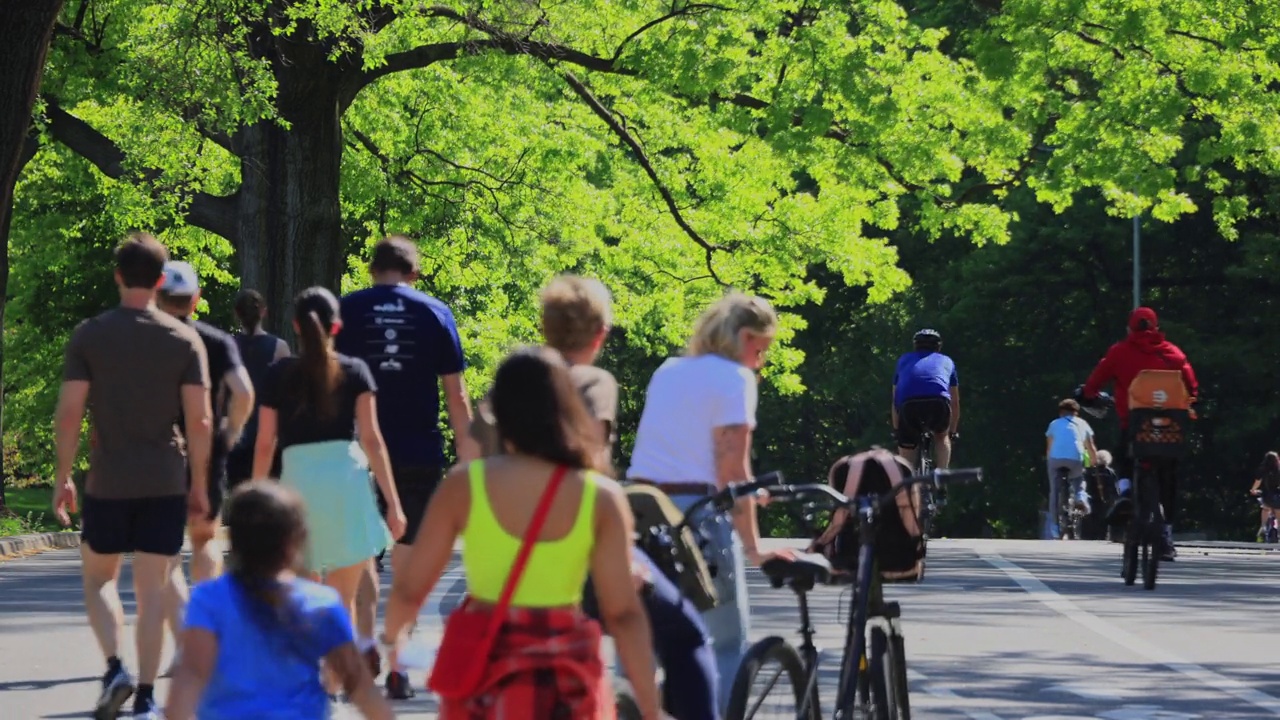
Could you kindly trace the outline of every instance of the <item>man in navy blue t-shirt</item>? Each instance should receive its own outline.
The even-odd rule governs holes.
[[[958,378],[955,362],[949,357],[941,353],[941,335],[933,329],[922,329],[913,338],[914,350],[901,356],[898,361],[893,381],[892,421],[894,426],[900,455],[914,467],[919,443],[925,430],[933,433],[935,465],[939,468],[948,468],[951,456],[951,439],[957,432],[960,413]]]
[[[342,354],[363,359],[371,369],[379,391],[377,399],[378,423],[389,453],[396,487],[407,519],[406,531],[392,550],[392,571],[396,572],[407,557],[430,498],[441,479],[447,461],[440,422],[439,391],[443,385],[449,421],[454,433],[458,462],[466,462],[479,456],[479,448],[469,434],[472,412],[463,377],[466,366],[453,314],[444,303],[411,287],[419,272],[417,247],[405,237],[393,236],[376,243],[370,267],[374,285],[341,298],[342,329],[337,337],[337,349]],[[372,666],[376,660],[371,623],[376,597],[376,583],[360,594],[361,640]],[[402,672],[391,672],[386,681],[391,697],[401,699],[413,695]]]

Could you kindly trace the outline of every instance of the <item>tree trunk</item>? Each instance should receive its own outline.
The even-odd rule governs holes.
[[[47,50],[51,40],[54,24],[64,0],[0,0],[0,17],[5,19],[0,25],[0,87],[0,446],[3,438],[3,309],[7,297],[8,263],[8,236],[12,218],[14,188],[24,160],[24,150],[30,147],[27,143],[32,109],[42,77]],[[0,472],[0,510],[6,506],[5,491],[7,468]]]
[[[241,267],[243,286],[261,291],[268,305],[267,328],[293,343],[292,319],[293,297],[302,289],[319,284],[338,294],[345,263],[340,200],[340,166],[342,153],[340,96],[343,87],[341,70],[326,59],[323,49],[304,43],[293,44],[281,38],[271,38],[266,54],[274,60],[280,116],[290,124],[287,130],[270,121],[243,128],[238,134],[236,152],[241,157],[242,183],[238,195],[236,245]]]

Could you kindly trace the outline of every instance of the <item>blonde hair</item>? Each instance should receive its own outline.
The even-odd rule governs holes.
[[[1098,450],[1096,453],[1097,464],[1102,467],[1109,467],[1112,462],[1112,454],[1106,450]]]
[[[772,306],[762,298],[733,291],[710,306],[697,320],[686,352],[692,356],[715,354],[737,361],[741,355],[741,330],[745,329],[760,335],[771,335],[777,330],[778,318]]]
[[[609,291],[599,280],[573,275],[562,275],[553,279],[541,292],[543,336],[547,345],[562,352],[581,350],[590,347],[598,335],[612,325],[611,298]]]

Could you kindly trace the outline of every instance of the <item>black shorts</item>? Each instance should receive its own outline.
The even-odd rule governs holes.
[[[129,499],[101,499],[85,494],[81,508],[82,540],[94,552],[101,555],[112,555],[137,552],[173,557],[180,554],[183,546],[187,515],[187,497],[183,495]]]
[[[897,443],[900,448],[912,449],[919,445],[923,430],[927,430],[938,436],[949,432],[951,420],[951,404],[949,399],[941,397],[907,399],[898,412]]]
[[[1261,497],[1262,505],[1267,508],[1274,510],[1280,510],[1280,492],[1266,492],[1264,491]]]
[[[398,495],[406,518],[406,531],[396,544],[411,545],[415,539],[431,497],[443,477],[443,468],[439,466],[399,465],[392,463],[392,470]],[[385,515],[387,508],[380,489],[375,486],[380,513]]]

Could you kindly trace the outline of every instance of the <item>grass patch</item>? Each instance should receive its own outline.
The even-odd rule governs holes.
[[[20,488],[5,487],[5,494],[8,512],[0,515],[0,537],[68,530],[60,525],[54,516],[52,508],[52,488],[47,486],[41,486]],[[73,522],[72,528],[78,527],[79,515],[72,515]]]

